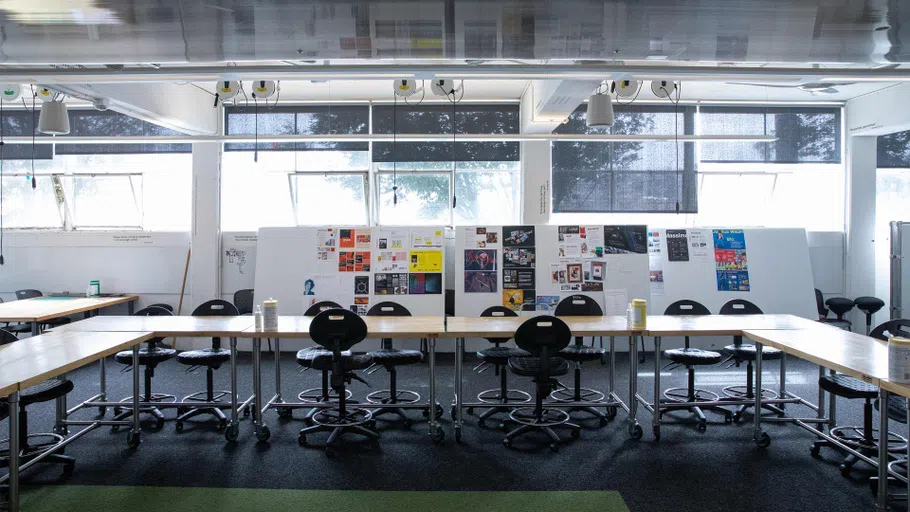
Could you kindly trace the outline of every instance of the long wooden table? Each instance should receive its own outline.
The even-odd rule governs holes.
[[[106,307],[127,303],[129,307],[129,314],[133,313],[134,302],[139,299],[139,295],[124,295],[116,297],[62,297],[46,296],[0,303],[0,322],[26,322],[31,323],[33,336],[39,334],[39,323],[58,318],[83,313],[90,314]]]
[[[0,396],[7,396],[9,404],[10,453],[8,474],[0,482],[9,480],[9,510],[19,511],[19,473],[41,460],[42,456],[37,457],[28,463],[20,466],[19,461],[19,392],[49,379],[61,377],[68,372],[128,348],[133,347],[133,365],[138,368],[138,345],[154,336],[149,332],[118,333],[114,332],[99,333],[71,332],[67,333],[47,333],[22,340],[0,347]],[[133,371],[133,421],[114,421],[67,422],[63,425],[86,425],[84,429],[69,436],[46,454],[53,453],[94,429],[104,425],[132,425],[128,435],[128,443],[132,448],[140,443],[139,408],[139,371]]]

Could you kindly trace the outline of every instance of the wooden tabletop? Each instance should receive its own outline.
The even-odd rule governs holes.
[[[445,336],[444,318],[440,316],[414,316],[410,317],[363,317],[368,329],[368,338],[377,338],[384,337],[400,339],[412,338],[436,338]],[[241,335],[247,337],[305,338],[310,338],[309,327],[313,317],[301,316],[278,316],[278,330],[258,331],[252,326]]]
[[[0,303],[0,322],[37,322],[99,309],[106,307],[135,301],[139,299],[139,295],[125,295],[118,297],[58,297],[46,296]]]
[[[49,379],[66,373],[154,337],[151,332],[54,332],[28,338],[3,346],[0,352],[0,386],[11,381],[17,381],[21,390]]]
[[[906,398],[910,398],[910,383],[899,383],[891,382],[886,379],[879,380],[878,386],[890,392]]]
[[[768,314],[766,315],[716,315],[694,316],[672,316],[660,315],[648,316],[646,331],[649,336],[732,336],[741,335],[744,330],[751,329],[755,330],[796,329],[837,329],[814,321],[788,314]]]
[[[463,337],[510,338],[524,321],[528,320],[528,317],[448,317],[447,322],[446,336],[454,338]],[[582,336],[626,336],[634,332],[626,327],[627,321],[625,317],[619,316],[573,316],[559,318],[567,323],[571,330],[573,335]]]
[[[745,330],[744,336],[759,343],[779,349],[786,353],[845,374],[858,378],[875,385],[880,385],[880,381],[888,377],[888,351],[887,342],[863,335],[838,329],[812,329]]]
[[[213,316],[110,316],[102,315],[64,325],[53,329],[52,332],[151,332],[157,337],[192,337],[196,336],[205,337],[213,336],[222,337],[238,337],[245,336],[244,331],[253,326],[254,320],[252,316],[221,317]]]

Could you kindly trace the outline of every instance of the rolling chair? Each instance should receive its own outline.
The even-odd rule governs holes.
[[[696,427],[699,432],[706,432],[706,417],[701,407],[696,404],[702,402],[718,401],[719,397],[716,393],[695,387],[695,367],[713,365],[721,362],[723,356],[719,353],[690,347],[690,336],[684,336],[684,348],[666,350],[662,353],[671,361],[665,368],[673,368],[684,366],[687,370],[687,388],[669,388],[663,392],[666,401],[672,403],[689,403],[694,404],[687,408],[697,417]],[[710,311],[705,306],[694,300],[683,299],[670,304],[663,314],[673,316],[691,316],[710,315]],[[707,408],[724,414],[726,422],[732,422],[732,412],[718,406],[712,406]],[[659,407],[655,405],[659,415],[668,412],[668,408]]]
[[[555,388],[559,385],[555,377],[568,374],[569,363],[561,357],[562,352],[571,342],[572,335],[568,325],[557,317],[543,315],[528,319],[520,325],[514,336],[517,346],[529,353],[529,357],[512,357],[508,362],[510,370],[517,375],[531,377],[536,385],[535,402],[534,406],[514,409],[506,421],[520,425],[506,434],[503,443],[507,448],[511,446],[515,438],[531,432],[543,431],[550,440],[549,448],[553,451],[558,451],[559,444],[566,442],[554,431],[554,427],[567,427],[571,429],[571,439],[578,439],[581,427],[570,422],[570,415],[561,409],[543,407],[543,400]]]
[[[65,317],[51,319],[45,320],[39,323],[39,332],[49,328],[57,327],[71,323],[72,319]],[[15,291],[16,300],[23,300],[35,298],[44,296],[41,291],[33,289],[24,289]],[[9,327],[8,331],[15,333],[32,333],[32,323],[21,323]]]
[[[485,338],[494,346],[476,352],[482,363],[474,370],[480,373],[492,367],[500,378],[500,389],[490,389],[480,392],[477,396],[477,401],[491,405],[478,418],[478,425],[484,426],[485,420],[494,414],[501,412],[508,412],[514,408],[511,404],[530,402],[531,396],[527,392],[516,389],[508,389],[507,373],[506,368],[511,357],[528,357],[532,354],[519,348],[504,347],[500,344],[507,342],[510,338]],[[479,316],[484,317],[514,317],[518,316],[516,312],[503,306],[493,306],[484,310]],[[473,412],[470,407],[467,411],[470,415]]]
[[[221,348],[221,339],[217,337],[212,337],[212,348],[180,352],[177,356],[177,362],[189,366],[188,373],[199,367],[206,367],[206,390],[188,395],[181,401],[201,402],[199,405],[178,407],[175,426],[178,433],[183,430],[185,421],[193,417],[203,414],[209,414],[215,416],[219,421],[219,429],[227,426],[227,420],[224,413],[218,406],[224,396],[230,396],[230,391],[214,391],[214,370],[218,369],[221,365],[230,361],[231,357],[230,349]],[[192,316],[238,316],[238,310],[232,303],[219,299],[213,299],[202,304],[193,311]]]
[[[20,453],[19,464],[24,464],[49,451],[63,441],[64,437],[55,433],[46,433],[28,434],[28,424],[27,407],[32,404],[52,401],[71,392],[74,387],[72,381],[66,380],[51,379],[21,391],[19,395],[19,443]],[[64,475],[72,474],[75,464],[75,458],[59,453],[52,453],[43,458],[40,462],[62,464],[64,469]],[[1,442],[8,447],[0,451],[0,467],[9,467],[9,439]],[[0,330],[0,346],[19,341],[15,335],[4,330]],[[0,402],[4,404],[8,412],[9,404],[7,398],[2,398]],[[44,442],[33,442],[35,439],[48,439]]]
[[[744,344],[742,336],[734,336],[734,343],[724,347],[723,352],[728,355],[728,360],[733,360],[733,365],[739,367],[745,360],[746,364],[746,385],[726,386],[722,391],[725,397],[737,400],[751,400],[755,398],[753,364],[756,357],[756,349],[754,344]],[[758,315],[763,314],[762,310],[752,302],[744,299],[733,299],[724,304],[719,311],[719,315]],[[773,347],[765,346],[762,351],[763,361],[780,360],[784,357],[783,352]],[[742,416],[753,404],[741,405],[733,415],[733,421],[738,422]],[[778,397],[777,393],[771,389],[763,388],[761,392],[762,399],[773,399]],[[763,407],[780,414],[785,412],[771,405],[764,405]]]
[[[378,446],[379,433],[374,430],[375,422],[370,411],[359,408],[348,409],[346,395],[346,383],[350,383],[355,371],[365,369],[372,365],[372,357],[368,354],[342,355],[367,337],[367,324],[355,313],[342,309],[330,309],[321,312],[314,317],[310,325],[309,332],[312,340],[329,352],[313,357],[311,365],[316,369],[328,368],[331,372],[330,383],[338,398],[337,407],[322,408],[310,418],[314,424],[301,430],[297,442],[302,446],[307,446],[307,434],[327,431],[331,433],[325,445],[326,455],[333,456],[336,445],[344,433],[353,433],[366,437],[374,447]]]
[[[321,387],[306,389],[298,394],[298,399],[302,402],[307,403],[332,402],[337,401],[337,395],[332,395],[333,391],[329,385],[329,368],[324,366],[321,370]],[[313,360],[320,355],[330,354],[331,353],[318,345],[301,349],[296,355],[296,361],[303,371],[313,368]],[[321,301],[312,305],[305,311],[304,316],[315,316],[323,311],[331,309],[344,309],[334,301]],[[320,409],[315,407],[307,413],[304,419],[308,421]],[[346,399],[350,400],[352,396],[351,390],[346,390]],[[342,356],[349,356],[350,352],[342,352]],[[290,411],[293,409],[284,409]]]
[[[381,341],[381,349],[370,353],[373,363],[373,368],[366,370],[369,375],[380,367],[384,367],[389,374],[390,382],[389,389],[378,390],[372,392],[365,397],[368,402],[376,404],[385,404],[386,406],[373,411],[373,418],[386,414],[396,414],[403,422],[404,428],[409,428],[412,423],[405,410],[396,405],[401,404],[411,404],[418,403],[421,398],[417,392],[410,390],[399,390],[397,384],[397,366],[421,363],[424,355],[418,350],[404,350],[392,348],[392,339],[384,337]],[[399,304],[388,300],[375,305],[367,312],[367,316],[393,316],[398,317],[411,316],[410,310]],[[425,413],[429,415],[429,405]]]
[[[871,328],[873,315],[884,307],[885,303],[882,300],[875,297],[867,296],[863,296],[855,299],[854,304],[857,309],[864,313],[865,317],[865,334],[869,336]]]
[[[164,338],[153,338],[147,341],[146,347],[139,350],[139,365],[145,367],[144,374],[144,394],[142,398],[142,402],[154,402],[163,403],[176,401],[176,395],[152,393],[152,379],[157,365],[173,358],[177,355],[177,350],[160,346]],[[140,407],[140,414],[150,414],[156,419],[156,428],[160,429],[164,426],[165,418],[161,411],[153,405]],[[149,306],[138,311],[132,316],[172,316],[171,312],[159,306]],[[126,370],[137,370],[132,368],[133,358],[133,350],[126,350],[116,353],[115,360],[119,363],[127,365]],[[123,420],[133,415],[133,408],[122,410],[118,407],[114,407],[114,420]],[[122,403],[131,402],[133,397],[132,396],[122,399]],[[112,426],[113,431],[118,430],[119,426]]]
[[[862,426],[849,426],[835,427],[830,430],[829,435],[846,445],[870,457],[876,457],[881,436],[879,429],[873,428],[873,402],[879,398],[879,388],[862,380],[842,374],[830,374],[819,377],[819,387],[839,397],[864,400]],[[910,320],[898,319],[881,324],[871,331],[869,336],[886,341],[890,335],[909,335]],[[897,453],[906,452],[907,440],[896,434],[887,432],[888,453]],[[858,459],[849,453],[840,466],[842,476],[848,476]],[[818,455],[821,447],[829,446],[837,448],[826,440],[821,439],[814,442],[810,450],[813,455]],[[891,416],[891,402],[889,401],[889,419]],[[906,422],[906,411],[901,422]]]
[[[603,402],[605,394],[597,390],[581,387],[581,372],[582,362],[603,360],[605,349],[584,345],[582,336],[575,336],[575,343],[562,349],[559,356],[574,363],[574,382],[573,389],[561,388],[554,390],[550,397],[556,401],[567,402]],[[584,295],[572,295],[560,301],[555,310],[555,317],[580,316],[603,316],[603,310],[594,299]],[[571,407],[570,412],[579,411],[587,412],[598,418],[602,427],[617,414],[615,408],[607,408],[606,414],[592,406]]]

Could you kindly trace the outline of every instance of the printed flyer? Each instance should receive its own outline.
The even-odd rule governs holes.
[[[715,257],[715,265],[718,291],[735,291],[746,292],[750,291],[750,283],[748,269],[748,262],[745,239],[743,230],[713,230],[713,238]]]

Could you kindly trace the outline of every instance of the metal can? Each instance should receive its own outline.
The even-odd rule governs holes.
[[[905,383],[910,382],[910,338],[894,336],[889,339],[888,348],[888,380],[892,382],[901,382]]]

